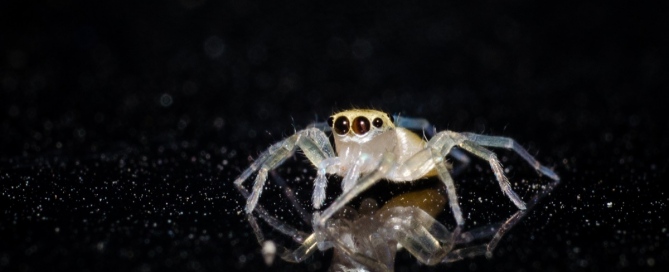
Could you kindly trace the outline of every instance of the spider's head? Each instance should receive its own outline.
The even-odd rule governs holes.
[[[371,140],[376,136],[390,129],[395,128],[393,117],[386,113],[380,111],[365,109],[353,109],[340,112],[333,115],[328,119],[328,124],[332,129],[336,138],[344,142],[351,142],[364,143]]]

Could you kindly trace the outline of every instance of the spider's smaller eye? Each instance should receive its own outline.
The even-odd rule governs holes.
[[[327,123],[329,127],[333,127],[334,119],[334,117],[330,117],[327,119]]]
[[[339,117],[334,121],[334,125],[332,126],[335,132],[336,133],[340,135],[344,135],[349,132],[349,128],[350,126],[349,121],[346,117],[342,116],[340,117]]]
[[[374,127],[379,128],[383,125],[383,121],[379,118],[375,118],[372,123]]]
[[[361,116],[357,117],[353,120],[352,128],[355,134],[359,135],[363,135],[369,131],[370,129],[370,124],[369,120],[365,117]]]

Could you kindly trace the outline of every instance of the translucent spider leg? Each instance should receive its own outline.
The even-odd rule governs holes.
[[[497,136],[490,136],[471,133],[463,133],[468,139],[474,143],[482,146],[495,147],[503,148],[512,150],[518,154],[538,171],[543,174],[554,180],[559,180],[559,177],[550,169],[542,165],[532,156],[520,145],[514,140],[510,138]]]
[[[381,179],[384,178],[394,165],[395,164],[394,155],[391,153],[385,153],[382,157],[378,167],[373,171],[358,179],[356,185],[351,187],[350,190],[343,192],[323,213],[319,215],[315,212],[313,219],[315,228],[324,227],[327,220],[333,216],[338,211],[347,204],[354,198]]]
[[[522,210],[526,209],[526,205],[516,193],[514,192],[508,179],[504,174],[502,166],[495,153],[476,143],[468,139],[465,135],[450,131],[443,132],[453,139],[458,146],[476,156],[488,161],[490,165],[502,191],[518,208]]]
[[[450,251],[441,261],[445,263],[457,261],[465,258],[476,257],[474,256],[484,255],[489,258],[492,257],[492,252],[506,232],[512,228],[526,214],[528,210],[519,210],[502,224],[493,224],[484,228],[484,229],[467,232],[462,234],[466,238],[462,238],[457,242],[464,244],[476,240],[492,236],[494,237],[488,242],[480,245],[470,246]]]
[[[273,228],[287,236],[292,238],[296,243],[301,243],[307,238],[307,234],[303,232],[296,229],[290,225],[284,223],[278,219],[272,216],[259,204],[255,209],[256,212],[259,216],[261,218],[273,227]],[[244,197],[248,198],[250,194],[243,186],[236,187]],[[255,232],[257,223],[255,223],[255,219],[253,219],[253,222],[250,222]],[[261,241],[262,234],[259,239],[261,246],[264,239],[264,237]],[[248,220],[253,218],[249,213]],[[257,238],[259,233],[256,233]],[[259,232],[259,227],[257,229]]]
[[[466,232],[462,234],[458,237],[457,244],[465,244],[475,240],[493,236],[493,238],[488,242],[482,245],[466,247],[452,251],[441,261],[445,263],[457,261],[467,257],[471,257],[480,255],[484,255],[489,258],[492,256],[492,252],[506,232],[509,230],[523,218],[539,201],[541,199],[548,194],[559,184],[559,180],[557,180],[547,185],[537,193],[528,201],[526,210],[519,210],[503,223],[501,224],[494,224]]]
[[[395,235],[397,240],[409,251],[423,263],[432,264],[439,262],[453,247],[455,238],[459,235],[465,223],[458,200],[454,182],[449,172],[449,168],[445,160],[446,155],[454,149],[455,141],[447,133],[438,133],[428,143],[425,149],[417,153],[394,170],[395,178],[399,178],[416,179],[423,175],[432,168],[436,169],[439,178],[445,186],[450,207],[456,222],[455,230],[451,231],[422,210],[411,211],[411,221],[404,220],[402,226],[389,227],[398,231]],[[406,212],[395,210],[399,215]]]
[[[300,247],[295,250],[291,250],[281,245],[274,245],[277,247],[278,255],[284,260],[291,262],[302,262],[316,251],[317,247],[316,239],[316,235],[312,233],[304,239],[302,239],[302,243]],[[266,240],[263,235],[259,225],[253,216],[253,214],[247,214],[247,218],[253,230],[257,240],[260,245],[263,245]],[[285,227],[286,224],[283,224],[278,221],[271,222],[267,221],[274,228],[278,230]]]
[[[314,128],[310,128],[298,132],[292,136],[271,146],[256,159],[237,179],[234,183],[237,187],[242,187],[242,183],[253,173],[257,171],[258,173],[254,182],[253,189],[247,200],[247,204],[245,209],[246,213],[251,213],[254,209],[262,192],[265,183],[267,179],[268,171],[277,167],[286,159],[292,155],[298,147],[302,150],[307,158],[315,165],[319,165],[324,159],[334,157],[335,154],[327,136],[320,130]],[[323,179],[316,182],[323,182]]]
[[[391,232],[393,238],[421,262],[427,264],[433,264],[437,263],[449,252],[453,245],[452,234],[445,226],[438,222],[431,216],[424,211],[414,207],[396,207],[389,211],[390,215],[390,219],[386,222],[384,231]],[[443,237],[443,245],[436,237]]]
[[[433,137],[436,133],[436,127],[430,124],[428,120],[421,118],[414,118],[406,117],[398,115],[394,115],[395,123],[396,126],[403,127],[412,130],[422,130],[425,135],[429,138]]]
[[[281,257],[284,260],[297,263],[303,261],[314,253],[317,249],[317,242],[316,235],[317,234],[313,233],[307,237],[303,243],[297,249],[292,251],[288,250],[285,250]]]
[[[455,143],[447,134],[441,133],[437,136],[433,137],[428,144],[432,149],[431,155],[440,179],[446,187],[446,190],[450,207],[452,211],[457,224],[453,234],[455,235],[459,234],[460,230],[464,225],[464,221],[459,204],[454,182],[444,159],[446,155],[452,151]]]
[[[359,237],[359,239],[365,239],[374,244],[373,249],[374,252],[366,252],[367,254],[371,254],[373,257],[368,256],[359,252],[354,252],[346,245],[342,243],[340,237],[331,237],[330,239],[335,245],[336,249],[333,259],[333,267],[331,267],[331,271],[335,268],[339,271],[393,271],[395,250],[388,247],[389,242],[377,232],[366,237]],[[352,269],[360,269],[358,270],[350,270]]]
[[[290,250],[280,245],[276,245],[277,247],[278,255],[283,259],[290,262],[300,262],[304,260],[315,252],[317,248],[317,244],[316,235],[312,233],[309,235],[296,229],[292,226],[270,215],[266,211],[261,205],[257,205],[255,210],[259,217],[276,230],[285,235],[292,238],[296,243],[300,243],[301,245],[297,250]],[[260,245],[263,245],[266,240],[258,223],[253,214],[247,214],[247,219],[253,230],[257,240]],[[248,198],[250,194],[244,187],[238,185],[238,189],[245,198]],[[288,195],[288,190],[283,192]]]
[[[486,245],[480,246],[468,247],[461,249],[452,250],[455,245],[468,243],[478,239],[489,237],[499,233],[499,230],[502,224],[498,223],[468,231],[454,237],[453,232],[450,232],[445,226],[438,222],[431,216],[424,211],[413,207],[396,207],[389,211],[391,219],[387,221],[384,230],[393,233],[393,237],[406,249],[421,262],[429,265],[433,265],[456,256],[467,257],[476,255],[480,255],[486,252]],[[474,252],[477,254],[468,254]],[[451,252],[459,252],[454,254]]]
[[[311,214],[307,212],[304,208],[300,203],[295,193],[286,182],[283,178],[274,171],[271,171],[270,174],[272,178],[279,186],[283,188],[284,195],[286,196],[301,217],[305,224],[310,224],[312,221]]]
[[[456,143],[454,139],[447,133],[442,132],[437,134],[427,143],[427,147],[423,150],[417,153],[395,169],[389,178],[397,180],[412,180],[420,178],[433,168],[437,171],[438,176],[446,188],[446,192],[448,197],[448,201],[456,223],[456,227],[450,235],[457,236],[464,225],[464,220],[460,206],[454,182],[445,159],[446,155],[453,151]]]
[[[396,207],[389,211],[390,215],[385,230],[394,232],[393,236],[410,252],[422,263],[433,264],[440,262],[446,263],[460,260],[465,258],[483,255],[491,257],[494,250],[503,236],[533,208],[539,200],[552,191],[560,183],[556,181],[546,186],[533,196],[527,204],[527,209],[518,211],[503,222],[491,224],[464,232],[454,237],[445,227],[423,211],[406,207]],[[453,250],[454,245],[465,245],[480,239],[488,238],[492,237],[488,242],[480,245],[468,246]]]
[[[428,139],[431,139],[437,134],[435,126],[431,124],[428,120],[421,118],[417,118],[403,117],[398,115],[394,115],[396,125],[402,127],[412,130],[421,130]],[[470,162],[469,157],[461,150],[456,148],[451,150],[447,153],[455,159],[461,162],[461,164],[451,171],[455,175],[456,175],[466,168]]]
[[[326,176],[327,173],[331,173],[335,169],[331,169],[340,165],[340,159],[337,157],[328,157],[330,158],[323,159],[318,166],[316,179],[314,181],[314,189],[312,197],[312,204],[315,209],[320,209],[325,200],[326,194],[327,179]]]

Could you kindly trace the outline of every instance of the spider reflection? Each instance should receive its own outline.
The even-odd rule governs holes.
[[[553,183],[543,187],[528,203],[528,209],[518,211],[504,221],[469,230],[463,232],[457,225],[452,231],[434,219],[443,210],[447,199],[435,189],[426,189],[404,193],[393,198],[380,207],[375,200],[369,198],[362,201],[358,209],[348,206],[326,222],[322,228],[316,223],[311,224],[315,232],[308,234],[300,231],[289,224],[270,215],[260,205],[256,211],[259,217],[274,229],[288,236],[301,245],[296,249],[290,250],[282,245],[276,245],[276,254],[284,260],[291,262],[302,262],[318,249],[324,251],[333,248],[334,254],[330,271],[393,271],[396,252],[404,248],[420,262],[429,265],[452,262],[465,258],[483,255],[490,257],[494,249],[504,234],[520,220],[540,198],[552,190],[557,183]],[[263,232],[254,216],[250,213],[247,217],[260,244],[267,245]],[[284,192],[295,206],[300,206],[287,186]],[[249,191],[241,190],[243,195],[247,195]]]

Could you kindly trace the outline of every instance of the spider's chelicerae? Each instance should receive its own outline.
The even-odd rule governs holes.
[[[341,111],[331,116],[322,131],[317,126],[302,130],[287,138],[271,146],[256,159],[235,181],[235,185],[242,189],[242,183],[257,171],[251,193],[247,199],[245,210],[249,214],[255,209],[267,178],[269,171],[277,167],[299,147],[317,170],[312,198],[313,208],[320,209],[326,197],[327,174],[335,174],[343,177],[342,183],[343,193],[319,215],[314,216],[314,227],[323,227],[328,219],[358,195],[377,182],[383,179],[394,182],[412,182],[425,177],[437,176],[445,185],[449,204],[454,216],[458,228],[465,224],[459,205],[453,180],[449,172],[449,166],[445,158],[454,148],[458,147],[476,156],[488,161],[503,193],[521,210],[526,209],[526,204],[513,190],[496,155],[485,147],[494,147],[510,149],[516,152],[539,172],[556,181],[560,178],[550,169],[542,165],[511,138],[447,131],[438,132],[428,142],[408,129],[422,129],[428,126],[426,120],[405,118],[396,123],[391,115],[377,110],[361,109]],[[325,131],[333,130],[335,148],[334,150]]]

